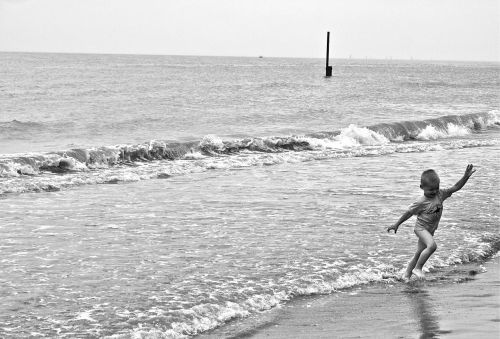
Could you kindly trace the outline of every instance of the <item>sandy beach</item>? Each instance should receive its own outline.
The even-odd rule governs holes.
[[[270,312],[259,318],[255,317],[235,322],[198,338],[364,338],[498,338],[500,333],[500,256],[480,265],[463,265],[452,268],[443,275],[434,273],[429,274],[425,282],[382,284],[341,292],[326,296],[305,297]]]

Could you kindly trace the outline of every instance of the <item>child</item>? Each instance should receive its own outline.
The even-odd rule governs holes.
[[[414,231],[419,239],[416,253],[408,264],[404,277],[408,281],[413,274],[420,279],[424,278],[424,274],[422,270],[423,266],[437,248],[433,238],[434,233],[438,226],[442,213],[442,203],[454,193],[462,188],[475,171],[471,163],[467,167],[464,175],[455,185],[448,189],[439,189],[440,180],[436,172],[432,169],[424,171],[421,176],[421,183],[420,187],[424,192],[424,196],[420,198],[414,203],[409,208],[400,218],[396,223],[386,229],[389,233],[392,229],[396,233],[399,226],[413,215],[417,215]]]

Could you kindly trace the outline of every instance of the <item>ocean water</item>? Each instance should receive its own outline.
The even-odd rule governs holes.
[[[409,220],[396,235],[384,232],[420,194],[419,175],[426,168],[437,169],[443,187],[454,185],[470,162],[479,168],[467,185],[448,200],[435,238],[439,248],[427,264],[431,275],[456,265],[488,259],[500,249],[498,184],[500,149],[500,69],[497,63],[424,62],[413,61],[335,60],[333,78],[323,78],[323,59],[304,59],[0,53],[0,332],[0,338],[35,337],[185,338],[203,333],[235,319],[259,314],[303,295],[335,293],[346,288],[387,281],[392,283],[403,270],[417,243]]]

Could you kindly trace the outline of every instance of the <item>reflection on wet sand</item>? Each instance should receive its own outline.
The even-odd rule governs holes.
[[[440,330],[439,319],[435,304],[431,298],[427,290],[418,286],[409,286],[403,291],[409,300],[409,304],[411,305],[414,316],[418,323],[418,328],[420,332],[420,338],[438,338],[440,334],[450,333],[451,331]]]

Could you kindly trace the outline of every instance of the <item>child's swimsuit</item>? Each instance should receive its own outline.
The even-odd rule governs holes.
[[[438,192],[433,198],[429,198],[424,195],[423,197],[419,198],[416,202],[409,206],[409,210],[413,215],[417,215],[417,219],[415,225],[415,230],[422,230],[424,229],[428,231],[433,235],[438,226],[442,214],[443,208],[443,201],[450,197],[452,194],[449,189],[443,189]]]

